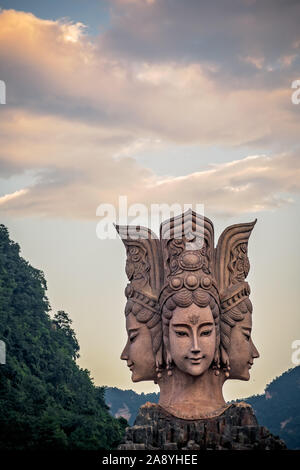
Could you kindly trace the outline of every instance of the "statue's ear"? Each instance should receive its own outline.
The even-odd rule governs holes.
[[[162,344],[161,344],[158,350],[155,355],[156,364],[156,368],[159,369],[162,367],[163,363],[163,357],[162,348]]]
[[[213,361],[214,365],[216,365],[218,368],[220,365],[220,354],[219,341],[216,345],[216,347]]]
[[[169,348],[167,345],[166,352],[166,359],[167,365],[171,365],[173,361],[171,354],[169,350]]]

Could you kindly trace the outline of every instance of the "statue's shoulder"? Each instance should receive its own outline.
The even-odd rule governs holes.
[[[238,426],[257,426],[258,424],[253,408],[250,404],[243,401],[239,402],[231,403],[229,407],[225,410],[224,415],[230,419],[233,425]]]
[[[269,432],[267,428],[260,426],[257,422],[252,406],[245,402],[229,403],[224,411],[217,416],[204,419],[190,420],[180,419],[169,414],[158,404],[148,402],[141,406],[134,425],[127,428],[123,443],[119,446],[119,450],[134,450],[143,449],[154,450],[158,449],[173,450],[200,450],[213,449],[250,450],[254,449],[261,450],[281,450],[286,449],[284,442]]]

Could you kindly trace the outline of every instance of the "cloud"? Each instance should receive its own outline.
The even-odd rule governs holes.
[[[29,170],[34,176],[32,184],[15,188],[1,198],[1,210],[9,214],[56,216],[75,218],[94,218],[97,205],[104,202],[117,204],[119,195],[126,194],[130,203],[204,203],[212,212],[228,214],[276,208],[289,202],[293,194],[299,192],[299,168],[297,152],[276,153],[269,151],[269,157],[246,158],[176,178],[172,176],[172,164],[170,160],[170,179],[161,178],[150,169],[138,164],[134,157],[143,148],[150,148],[154,145],[167,148],[168,144],[210,146],[258,146],[269,149],[277,145],[296,147],[299,141],[298,108],[292,105],[290,83],[284,88],[234,87],[223,83],[224,60],[209,60],[192,54],[188,60],[181,60],[183,51],[188,51],[192,33],[197,36],[199,29],[193,15],[198,15],[204,34],[214,42],[221,19],[217,17],[211,32],[200,14],[198,3],[188,2],[184,13],[180,3],[174,2],[171,16],[166,16],[166,1],[151,2],[114,2],[114,15],[128,10],[128,15],[113,18],[110,32],[94,42],[86,35],[84,25],[60,21],[42,20],[31,14],[10,10],[0,13],[0,58],[7,87],[7,105],[1,108],[1,134],[0,166],[4,176],[16,177]],[[135,35],[148,35],[148,42],[162,34],[159,28],[164,24],[171,40],[169,52],[173,50],[173,30],[178,23],[181,11],[185,15],[182,28],[190,24],[191,33],[178,27],[178,35],[182,34],[183,48],[177,51],[179,55],[138,55],[128,46],[126,55],[112,40],[117,29],[122,32],[144,15],[152,15],[144,30],[137,21]],[[268,54],[250,48],[243,64],[260,72],[268,62]],[[285,48],[280,51],[284,68],[296,62]],[[294,55],[297,55],[298,36],[289,32],[289,43],[293,36]],[[236,9],[239,26],[234,26],[242,34],[240,19],[244,10],[243,6]],[[229,32],[239,38],[236,30],[230,31],[231,20],[226,13],[224,21]],[[154,20],[158,12],[163,13],[158,25]],[[207,11],[210,16],[216,6],[210,6]],[[252,8],[252,3],[247,2],[247,8]],[[146,46],[141,39],[140,47]]]
[[[118,57],[128,56],[132,59],[148,61],[152,63],[174,61],[184,63],[201,63],[208,66],[218,64],[218,75],[211,70],[211,75],[218,79],[221,75],[224,86],[263,88],[283,86],[287,77],[297,74],[299,69],[299,43],[300,37],[298,20],[300,13],[300,5],[298,1],[284,2],[277,0],[252,1],[230,0],[225,1],[215,0],[208,2],[196,0],[160,0],[150,5],[143,2],[122,3],[118,1],[112,2],[112,26],[99,40]],[[282,58],[296,53],[295,63],[283,63]],[[264,62],[262,68],[255,65]],[[243,60],[248,57],[254,60]],[[286,64],[290,66],[289,70],[286,69]]]
[[[153,202],[158,198],[167,202],[177,201],[176,195],[180,195],[180,202],[203,203],[210,213],[228,216],[244,213],[272,210],[292,202],[292,195],[300,192],[300,168],[299,155],[293,154],[280,154],[272,157],[263,155],[250,156],[243,159],[223,164],[215,165],[210,169],[185,176],[158,181],[152,197]]]
[[[118,206],[119,195],[126,195],[130,204],[142,203],[150,207],[151,204],[205,204],[205,210],[212,214],[227,216],[275,209],[293,201],[293,195],[300,193],[300,165],[299,154],[280,154],[272,157],[264,155],[250,156],[243,159],[211,166],[206,170],[189,174],[185,176],[162,178],[138,165],[134,159],[128,157],[120,159],[103,158],[91,167],[85,165],[83,160],[77,162],[77,168],[58,168],[41,172],[36,183],[15,193],[0,198],[1,210],[7,213],[17,215],[36,215],[52,217],[79,218],[94,218],[97,206],[102,203],[109,203]]]
[[[28,189],[22,189],[12,193],[4,195],[5,196],[0,197],[0,206],[3,205],[7,204],[8,202],[25,195],[28,191]]]
[[[298,142],[298,123],[293,117],[295,110],[291,104],[291,82],[286,82],[283,88],[237,87],[233,79],[230,88],[222,71],[222,61],[208,64],[204,61],[161,60],[159,56],[151,61],[143,60],[123,56],[116,57],[109,43],[100,40],[98,44],[89,40],[81,23],[72,24],[61,21],[42,20],[29,13],[8,10],[0,13],[0,59],[3,70],[3,78],[7,84],[7,109],[11,111],[11,120],[14,109],[23,110],[28,114],[38,114],[43,120],[52,115],[71,122],[78,121],[86,126],[110,129],[111,135],[127,133],[132,135],[134,139],[161,139],[178,143],[198,143],[202,145],[244,145],[269,144],[275,141]],[[264,63],[262,56],[253,56],[249,53],[243,62],[257,71]],[[141,11],[157,8],[163,8],[164,2],[137,6]],[[286,55],[281,57],[284,64],[293,60]],[[150,35],[155,34],[157,26],[154,21]]]

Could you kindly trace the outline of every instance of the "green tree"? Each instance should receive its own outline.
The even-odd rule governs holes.
[[[62,333],[63,340],[67,340],[67,342],[70,347],[71,354],[74,359],[79,358],[79,352],[80,348],[74,331],[71,327],[72,321],[69,317],[67,313],[61,310],[54,315],[53,325],[58,329],[58,333]]]
[[[71,327],[72,322],[67,313],[60,311],[55,314],[52,320],[49,314],[50,307],[46,294],[47,287],[43,272],[34,268],[20,256],[20,247],[9,238],[8,230],[4,225],[0,225],[0,339],[6,343],[6,365],[0,365],[0,450],[47,449],[89,449],[94,450],[115,448],[120,441],[127,422],[111,417],[104,400],[104,388],[94,386],[88,370],[80,368],[76,363],[79,347],[74,330]]]

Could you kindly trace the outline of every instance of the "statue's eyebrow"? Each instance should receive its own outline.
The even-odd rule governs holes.
[[[205,322],[200,323],[199,327],[200,325],[201,327],[204,326],[212,326],[215,324],[212,322],[207,321]]]
[[[172,325],[174,327],[190,327],[190,324],[181,323],[177,323]],[[197,326],[213,326],[213,323],[208,321],[206,321],[201,323]]]
[[[183,323],[178,323],[171,325],[174,327],[179,327],[177,326],[182,327],[187,327],[190,325]]]
[[[140,329],[138,328],[133,328],[128,330],[129,333],[136,332]]]

